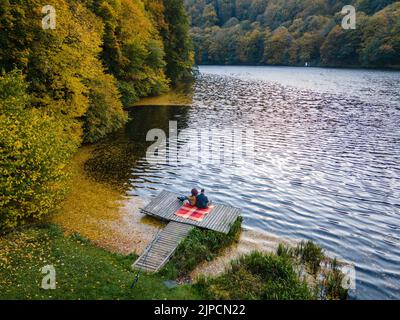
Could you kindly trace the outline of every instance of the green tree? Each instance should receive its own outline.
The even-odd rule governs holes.
[[[270,37],[268,37],[265,41],[264,62],[267,64],[273,64],[284,65],[289,63],[289,51],[288,49],[292,46],[293,38],[290,33],[284,26],[275,30]]]
[[[360,58],[363,65],[368,66],[374,66],[383,67],[400,65],[400,3],[396,3],[377,13],[368,19],[368,23],[364,23],[362,43],[362,48],[360,54]]]
[[[30,98],[27,93],[28,85],[20,72],[13,71],[0,77],[0,191],[1,195],[0,204],[0,229],[12,228],[22,223],[42,218],[54,210],[65,192],[65,167],[71,154],[75,151],[79,141],[68,136],[64,129],[64,124],[57,118],[30,106]]]
[[[298,54],[301,64],[304,64],[306,62],[310,62],[314,64],[318,62],[320,58],[320,48],[324,40],[320,34],[315,34],[307,32],[299,39],[297,41],[299,48],[299,54]]]
[[[369,15],[371,15],[383,9],[388,6],[394,2],[396,2],[396,0],[358,0],[356,4],[359,11],[362,11]]]
[[[101,72],[97,77],[90,79],[88,83],[89,91],[89,107],[84,117],[84,141],[90,143],[95,142],[106,136],[108,134],[119,129],[122,123],[126,122],[127,116],[123,110],[120,98],[120,93],[117,88],[116,81],[112,75],[108,75]]]
[[[204,7],[203,14],[202,13],[203,25],[205,27],[209,27],[217,24],[218,22],[218,17],[215,10],[213,5],[209,4]]]
[[[240,38],[239,50],[238,54],[242,63],[253,64],[259,64],[262,60],[264,48],[264,40],[263,35],[258,28],[257,28],[245,34],[245,35]]]
[[[185,0],[187,12],[191,15],[192,33],[197,63],[214,64],[258,64],[258,54],[264,52],[260,64],[301,65],[308,61],[313,65],[332,66],[399,67],[399,26],[400,16],[398,11],[399,1],[391,0],[378,1],[374,0],[303,0]],[[357,30],[345,30],[340,27],[343,16],[340,11],[346,5],[354,5],[357,10]],[[201,18],[206,7],[211,12],[215,10],[218,20],[213,25],[210,18],[206,26]],[[263,40],[257,40],[260,36]]]
[[[343,30],[340,26],[336,26],[329,34],[323,44],[321,48],[321,55],[322,61],[325,65],[332,66],[338,66],[342,65],[346,66],[353,66],[359,64],[359,52],[361,44],[361,32],[358,30]]]
[[[173,84],[175,84],[184,79],[191,76],[194,59],[194,55],[192,49],[193,47],[191,39],[189,35],[189,21],[184,7],[183,0],[165,0],[165,20],[168,27],[161,30],[161,34],[164,42],[166,57],[165,55],[166,65],[166,73]]]
[[[169,81],[164,71],[166,64],[164,60],[165,56],[164,45],[157,27],[166,29],[167,25],[163,17],[164,13],[163,3],[155,0],[149,0],[144,3],[140,0],[98,0],[90,5],[92,10],[101,17],[105,25],[105,31],[103,35],[103,60],[108,69],[119,81],[118,85],[123,97],[122,102],[126,108],[141,97],[159,94],[167,90],[169,85]]]
[[[42,109],[50,115],[61,118],[72,139],[83,137],[83,119],[90,105],[94,105],[97,101],[90,101],[91,81],[105,73],[98,57],[101,51],[103,23],[83,5],[75,2],[68,2],[64,0],[54,0],[53,4],[57,9],[57,28],[53,30],[43,30],[41,24],[42,16],[41,12],[42,4],[39,0],[28,0],[21,3],[17,1],[10,1],[9,5],[3,6],[0,12],[0,18],[5,32],[1,32],[0,61],[0,66],[6,70],[10,70],[15,67],[21,69],[26,75],[32,100],[32,106]],[[120,127],[124,123],[121,117]],[[110,81],[110,86],[115,85]],[[119,101],[113,101],[115,105]]]

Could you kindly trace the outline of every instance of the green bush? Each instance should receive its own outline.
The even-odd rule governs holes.
[[[127,116],[123,109],[115,78],[111,75],[104,74],[100,72],[95,79],[88,81],[89,93],[89,109],[85,115],[84,130],[85,135],[83,140],[86,142],[93,143],[103,138],[108,134],[121,128],[127,120]]]
[[[225,234],[209,230],[203,230],[196,228],[192,230],[186,238],[179,246],[173,257],[163,270],[164,273],[168,273],[171,277],[184,276],[194,269],[201,261],[210,261],[215,258],[222,249],[237,241],[240,235],[241,226],[242,222],[242,218],[240,216],[232,225],[229,233]]]
[[[325,256],[323,249],[311,241],[306,242],[302,241],[295,249],[295,255],[299,257],[302,263],[304,263],[312,274],[317,274],[320,269],[320,265]]]
[[[48,115],[42,111],[29,107],[29,97],[26,92],[27,85],[21,73],[14,71],[0,77],[0,191],[1,195],[0,204],[0,229],[12,228],[26,221],[40,218],[46,215],[56,207],[65,190],[64,180],[65,176],[64,167],[70,156],[77,146],[78,141],[66,137],[62,121]]]
[[[289,259],[273,254],[264,254],[257,251],[236,260],[231,263],[231,268],[223,274],[215,278],[200,278],[197,284],[200,291],[212,299],[254,299],[277,300],[306,300],[315,298],[311,290],[305,281],[301,280],[293,268],[293,264]]]
[[[241,257],[231,262],[231,267],[222,274],[216,277],[208,277],[201,276],[198,280],[196,285],[201,294],[210,299],[254,299],[277,300],[295,300],[314,299],[329,300],[346,299],[349,291],[343,287],[344,274],[340,270],[339,264],[336,259],[332,260],[326,257],[322,249],[312,242],[302,242],[295,247],[289,247],[283,244],[279,244],[276,254],[255,252]],[[319,271],[303,277],[299,271],[304,264],[313,273],[317,267]],[[326,269],[320,270],[320,264],[321,260],[330,261]]]
[[[335,258],[330,265],[330,269],[328,273],[322,282],[322,292],[325,297],[330,300],[343,300],[347,298],[348,294],[348,289],[343,288],[344,275],[341,271],[338,263]]]

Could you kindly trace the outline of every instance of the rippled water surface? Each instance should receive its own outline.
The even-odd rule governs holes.
[[[357,289],[352,294],[352,298],[400,298],[400,104],[399,100],[400,76],[398,72],[296,68],[242,67],[203,67],[194,88],[192,107],[135,107],[130,114],[132,119],[124,129],[98,145],[94,158],[87,163],[87,169],[97,176],[116,182],[130,195],[148,199],[163,188],[180,193],[187,192],[194,186],[205,187],[213,200],[244,208],[245,226],[286,237],[312,239],[332,253],[356,265]],[[169,148],[186,150],[178,166],[171,163],[150,164],[146,159],[146,151],[151,142],[146,142],[146,134],[150,129],[161,128],[168,133],[169,123],[172,119],[178,122],[178,132],[191,129],[186,136],[181,136],[176,143],[171,141]],[[242,135],[244,150],[254,148],[254,157],[245,157],[242,163],[209,163],[203,159],[228,150],[238,151],[237,146],[225,148],[232,128],[241,133],[252,128],[254,135]],[[200,131],[213,130],[210,138],[201,140],[201,152],[197,154],[192,150]]]

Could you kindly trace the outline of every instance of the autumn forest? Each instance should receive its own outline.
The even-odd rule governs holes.
[[[181,0],[87,0],[83,1],[67,0],[51,1],[57,17],[57,25],[47,29],[43,27],[43,2],[38,0],[1,0],[0,13],[0,107],[0,193],[0,229],[13,228],[23,222],[36,220],[55,210],[66,191],[65,182],[67,175],[65,168],[71,156],[82,143],[93,143],[123,126],[127,118],[123,108],[129,106],[141,97],[160,94],[192,74],[193,56],[187,17]]]
[[[330,66],[398,67],[400,63],[400,5],[399,1],[355,0],[349,2],[356,7],[357,21],[355,30],[344,30],[340,25],[342,7],[349,3],[342,1],[306,0],[100,0],[56,0],[51,3],[57,14],[57,27],[48,29],[43,28],[43,3],[38,0],[3,0],[0,7],[0,161],[1,165],[0,188],[2,196],[0,202],[0,229],[12,228],[28,221],[34,221],[54,211],[65,193],[66,167],[70,158],[82,144],[94,143],[122,127],[127,120],[125,109],[143,97],[158,95],[191,78],[194,63],[203,64],[300,65]]]
[[[185,4],[191,19],[191,32],[193,37],[197,64],[211,64],[284,65],[303,66],[307,63],[314,66],[337,66],[392,67],[400,65],[400,2],[391,0],[354,0],[348,1],[322,0],[185,0]],[[340,26],[344,16],[341,12],[345,5],[353,5],[356,10],[356,25],[354,30],[345,30]]]

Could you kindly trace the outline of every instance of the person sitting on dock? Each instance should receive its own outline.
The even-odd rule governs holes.
[[[205,209],[209,207],[210,202],[205,194],[205,190],[203,188],[201,191],[201,194],[198,195],[196,199],[196,206],[200,209]]]
[[[186,197],[179,197],[178,199],[181,201],[185,202],[187,201],[190,205],[195,206],[197,201],[198,192],[199,191],[195,188],[191,190],[191,196]]]

